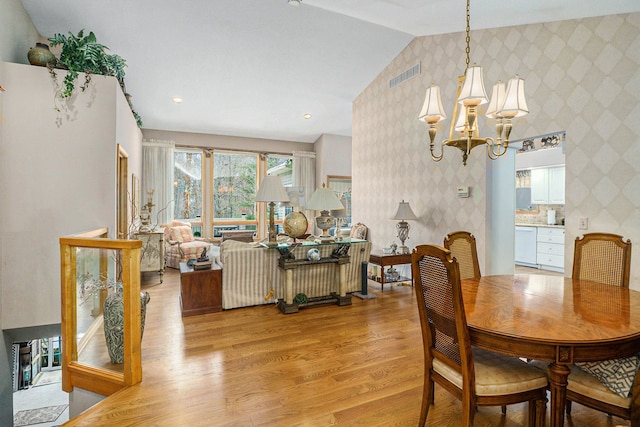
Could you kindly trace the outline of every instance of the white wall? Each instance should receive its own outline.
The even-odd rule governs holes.
[[[3,155],[0,162],[2,213],[3,222],[0,228],[4,267],[1,278],[3,299],[2,322],[4,329],[60,323],[60,292],[59,237],[106,226],[115,232],[117,134],[116,117],[118,95],[126,103],[114,78],[94,76],[90,88],[69,103],[60,103],[60,111],[54,110],[54,102],[52,80],[46,68],[10,63],[1,63],[0,73],[11,90],[4,93],[1,99],[3,116],[1,139]],[[137,152],[132,137],[137,133],[139,142],[142,138],[134,123],[121,126],[121,141],[129,151]],[[133,170],[140,170],[139,161],[131,160]],[[29,301],[30,310],[24,310],[23,301]],[[59,79],[63,79],[63,73],[59,72]]]
[[[34,46],[40,40],[40,36],[28,15],[24,9],[20,0],[2,0],[0,3],[0,61],[28,64],[27,55],[29,48]],[[6,87],[2,80],[0,75],[0,84]]]
[[[321,187],[327,180],[327,175],[348,176],[352,176],[352,164],[351,137],[327,134],[322,134],[314,144],[316,155],[316,183],[317,187]]]

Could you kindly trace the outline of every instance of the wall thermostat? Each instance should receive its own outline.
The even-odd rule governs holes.
[[[463,186],[461,187],[457,187],[457,196],[461,198],[465,198],[469,197],[469,193],[470,189],[468,186]]]

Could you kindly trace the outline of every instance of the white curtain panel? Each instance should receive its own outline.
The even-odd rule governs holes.
[[[293,186],[304,187],[305,191],[305,199],[308,201],[316,188],[315,176],[316,174],[316,156],[314,152],[309,152],[295,151],[292,153],[293,157]],[[314,225],[315,211],[305,209],[301,209],[302,213],[306,216],[310,226],[313,230]]]
[[[171,222],[173,218],[173,200],[174,196],[173,192],[174,172],[174,153],[175,143],[171,141],[149,140],[144,140],[143,146],[142,185],[141,204],[147,203],[147,190],[153,190],[153,203],[155,206],[151,212],[152,224],[156,227]]]

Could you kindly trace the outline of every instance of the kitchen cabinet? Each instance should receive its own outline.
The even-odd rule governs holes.
[[[565,204],[565,166],[556,166],[547,168],[536,168],[531,170],[531,204]]]
[[[532,267],[537,267],[537,227],[533,226],[516,226],[515,231],[515,265],[522,265]]]
[[[549,270],[564,273],[564,254],[565,232],[564,228],[538,227],[537,234],[537,263],[541,269]]]

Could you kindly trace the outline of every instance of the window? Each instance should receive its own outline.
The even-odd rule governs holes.
[[[200,221],[202,214],[202,151],[198,150],[180,150],[176,149],[174,156],[174,218],[179,220],[190,221]]]
[[[266,229],[258,226],[259,221],[263,221],[262,215],[255,203],[256,185],[260,173],[267,173],[280,176],[285,186],[292,186],[292,156],[273,155],[265,156],[255,153],[214,150],[206,154],[202,150],[190,149],[175,149],[174,219],[191,222],[195,234],[204,237],[221,237],[221,231],[240,229],[253,230]],[[291,208],[278,207],[277,217],[279,224]]]

